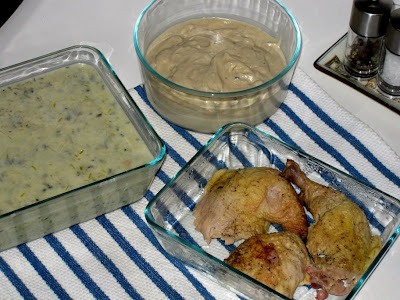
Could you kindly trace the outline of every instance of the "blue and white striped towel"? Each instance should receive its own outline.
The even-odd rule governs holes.
[[[148,103],[142,85],[131,90],[132,96],[149,121],[165,142],[168,149],[167,159],[159,172],[144,199],[131,205],[62,231],[0,253],[0,299],[56,299],[132,299],[238,299],[238,296],[183,265],[164,252],[145,221],[144,210],[148,202],[211,137],[211,135],[189,132],[167,122],[158,115]],[[400,199],[400,159],[376,133],[338,105],[303,72],[297,68],[286,100],[277,113],[257,127],[262,130],[374,186],[395,197]]]

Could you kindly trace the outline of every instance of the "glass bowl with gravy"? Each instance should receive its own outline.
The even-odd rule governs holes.
[[[148,99],[156,111],[168,121],[186,129],[206,133],[214,133],[223,125],[233,122],[242,122],[254,125],[261,123],[276,112],[285,99],[301,50],[301,36],[299,28],[293,16],[280,2],[272,0],[229,1],[225,0],[208,1],[196,0],[153,0],[143,11],[137,21],[134,32],[134,44],[140,63],[144,85]]]

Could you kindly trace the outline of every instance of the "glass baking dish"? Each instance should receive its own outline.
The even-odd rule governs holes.
[[[46,164],[38,165],[31,161],[25,168],[26,173],[19,171],[18,184],[7,184],[13,188],[19,185],[32,186],[35,190],[36,178],[26,176],[33,168],[35,173],[43,169],[38,177],[49,178],[50,166],[57,164],[64,163],[57,171],[59,176],[68,179],[75,172],[79,176],[85,172],[82,166],[86,162],[89,168],[101,167],[103,174],[95,177],[88,170],[85,181],[62,191],[55,190],[53,195],[47,197],[32,199],[28,202],[13,206],[13,199],[4,194],[0,199],[3,205],[0,209],[0,251],[4,250],[93,218],[139,200],[143,197],[165,157],[167,148],[132,99],[101,52],[94,48],[86,46],[74,46],[21,63],[0,70],[0,104],[0,117],[2,121],[0,150],[2,154],[6,153],[5,163],[0,164],[0,180],[16,175],[4,175],[21,162],[29,161],[28,156],[15,156],[15,150],[30,154],[34,147],[36,152],[45,151],[48,144],[57,146],[53,152],[66,153],[82,145],[68,147],[76,141],[87,140],[86,144],[91,151],[90,155],[83,149],[74,153],[76,160],[72,162],[45,156]],[[50,99],[50,86],[55,86],[55,81],[48,80],[47,86],[43,84],[38,89],[26,88],[21,92],[26,83],[42,81],[58,71],[60,82],[51,92],[57,91],[71,83],[75,89],[87,89],[88,96],[69,90],[75,96],[61,108],[57,97],[50,101],[41,99]],[[102,94],[89,94],[95,92],[91,85],[79,77],[80,71],[88,72],[87,78],[96,78],[102,91],[107,91],[107,106]],[[50,121],[56,108],[60,124],[66,119],[77,118],[70,122],[66,122],[55,132],[51,131]],[[20,136],[20,148],[12,144],[19,133],[7,128],[8,117],[10,124],[17,124],[19,131],[27,130],[26,137]],[[35,146],[36,140],[31,136],[49,129],[41,142],[42,148]],[[12,106],[12,96],[7,90],[13,90],[15,95],[21,93],[18,110]],[[91,148],[96,137],[101,145],[112,150],[103,153],[99,148]],[[63,134],[71,130],[69,139],[50,140],[50,136]],[[38,109],[27,111],[33,101],[42,101],[45,105],[37,105]],[[114,165],[124,150],[127,161],[119,161],[118,170]],[[101,118],[105,126],[98,128],[94,120]],[[76,163],[76,170],[67,172],[67,168],[74,167]],[[74,126],[79,122],[83,125],[76,130]],[[109,109],[103,113],[97,112],[105,107]],[[84,154],[92,160],[84,162]],[[143,151],[144,156],[136,155],[139,150]],[[108,147],[112,138],[114,142],[112,148]],[[114,122],[116,114],[121,122]],[[68,110],[69,114],[63,114],[61,110]],[[118,149],[116,145],[122,145],[126,148]],[[75,68],[74,74],[66,73]],[[52,184],[47,184],[48,189],[53,188]],[[132,135],[123,135],[119,130]],[[30,130],[34,125],[37,132]],[[63,98],[66,91],[60,91]],[[74,81],[77,76],[81,81]],[[109,140],[101,140],[105,136]],[[24,192],[19,197],[25,197]],[[127,164],[122,167],[123,162]]]
[[[231,290],[242,296],[254,299],[288,299],[266,286],[224,263],[223,261],[235,246],[225,246],[223,242],[214,239],[208,246],[201,233],[195,230],[192,211],[202,195],[207,182],[216,171],[223,168],[235,169],[244,167],[259,166],[276,168],[282,171],[288,158],[297,162],[309,178],[322,184],[330,186],[344,193],[363,209],[371,226],[372,235],[380,235],[383,243],[383,248],[371,265],[353,289],[348,295],[339,297],[330,295],[327,299],[350,299],[354,297],[385,255],[399,233],[400,215],[400,201],[376,189],[369,186],[313,157],[290,146],[249,125],[241,123],[231,123],[221,128],[214,136],[175,176],[150,202],[145,211],[146,218],[162,246],[170,254]],[[315,299],[315,290],[308,286],[300,286],[295,292],[294,299]],[[270,226],[270,231],[280,230],[279,227]]]

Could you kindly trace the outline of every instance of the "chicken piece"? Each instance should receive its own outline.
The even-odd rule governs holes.
[[[372,236],[368,221],[362,209],[340,192],[312,181],[306,175],[294,161],[288,160],[282,175],[291,181],[301,189],[300,197],[314,217],[315,223],[310,225],[306,247],[314,259],[314,264],[307,267],[306,271],[310,274],[311,285],[315,288],[320,288],[333,295],[344,295],[350,292],[382,247],[382,243],[379,236]]]
[[[206,185],[204,194],[196,206],[193,212],[195,219],[194,223],[197,230],[201,232],[208,244],[214,238],[221,238],[228,245],[238,240],[245,239],[257,234],[266,233],[271,222],[281,225],[283,229],[297,233],[305,240],[308,228],[304,207],[300,203],[296,192],[288,180],[279,175],[279,170],[260,167],[238,169],[223,169],[216,172]]]
[[[304,243],[297,234],[289,232],[276,232],[267,234],[257,235],[246,240],[242,243],[234,250],[230,252],[229,256],[225,261],[226,263],[248,275],[289,298],[292,298],[296,288],[300,285],[309,283],[309,277],[305,271],[306,266],[310,264],[311,261]]]

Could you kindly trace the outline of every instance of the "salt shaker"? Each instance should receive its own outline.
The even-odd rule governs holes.
[[[390,95],[396,96],[400,96],[400,8],[392,11],[386,35],[378,74],[378,87],[383,91]]]
[[[354,0],[352,8],[346,47],[345,51],[344,66],[350,75],[360,78],[366,78],[371,77],[377,74],[382,46],[391,10],[393,4],[392,0]]]

